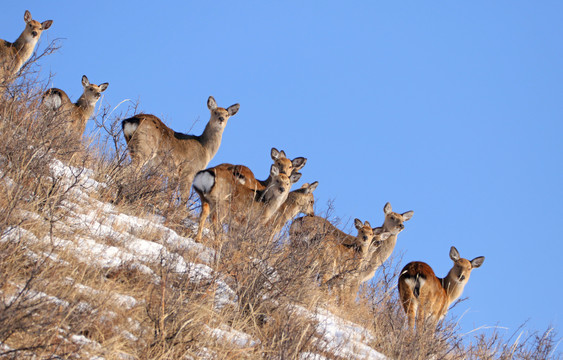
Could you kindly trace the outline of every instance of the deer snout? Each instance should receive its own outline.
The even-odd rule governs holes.
[[[465,278],[465,275],[461,275],[459,278],[459,282],[460,280],[461,282],[465,280],[466,276]]]
[[[221,117],[218,117],[218,121],[221,122],[225,121],[225,118],[223,116],[219,116]]]
[[[282,185],[280,188],[279,186],[279,192],[282,193],[286,190],[285,189]]]
[[[399,227],[402,231],[405,227],[404,224],[400,224]]]
[[[33,31],[31,32],[32,36],[32,37],[36,37],[38,34],[38,32],[37,31]]]

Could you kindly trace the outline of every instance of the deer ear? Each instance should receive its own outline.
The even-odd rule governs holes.
[[[26,10],[24,14],[24,21],[27,23],[29,23],[32,19],[31,13],[27,10]]]
[[[392,208],[390,203],[388,202],[387,202],[384,207],[384,212],[386,215],[392,212]]]
[[[271,150],[271,157],[273,161],[274,159],[274,161],[279,159],[280,155],[280,153],[277,149],[273,147]]]
[[[278,176],[279,174],[279,170],[277,166],[273,165],[271,165],[270,174],[272,176]]]
[[[210,110],[214,110],[218,107],[217,106],[215,99],[214,100],[213,96],[209,96],[207,103],[208,109]]]
[[[102,93],[103,92],[106,90],[109,85],[109,83],[104,83],[99,85]]]
[[[354,221],[355,228],[359,230],[363,228],[363,224],[357,217]]]
[[[294,170],[292,171],[298,171],[302,169],[305,165],[307,161],[307,159],[303,157],[297,157],[291,161]]]
[[[227,113],[228,111],[229,116],[234,116],[238,111],[240,107],[241,106],[237,103],[238,104],[234,104],[227,108]]]
[[[476,268],[480,267],[483,263],[485,259],[485,258],[483,255],[472,260],[471,261],[472,268]]]
[[[364,226],[366,226],[370,228],[371,228],[371,226],[369,222],[369,221],[366,220],[364,223]]]
[[[41,23],[42,27],[42,30],[46,30],[51,27],[51,26],[53,22],[52,20],[49,20],[45,21]]]
[[[403,220],[403,221],[407,221],[411,219],[414,213],[414,211],[408,211],[402,214]]]
[[[318,184],[318,182],[316,181],[312,183],[309,187],[309,193],[311,193],[317,188]]]
[[[380,239],[383,241],[388,239],[391,235],[391,233],[389,232],[382,232],[380,235]]]
[[[81,79],[83,87],[86,87],[90,85],[89,81],[86,75],[82,75],[82,81]]]
[[[450,250],[449,257],[450,255],[451,260],[456,261],[460,259],[460,255],[457,249],[453,246],[452,246]]]
[[[304,183],[303,185],[302,183],[301,189],[307,189],[308,191],[309,185],[308,183]]]
[[[302,175],[301,173],[295,173],[295,172],[291,174],[289,178],[292,184],[298,182]]]

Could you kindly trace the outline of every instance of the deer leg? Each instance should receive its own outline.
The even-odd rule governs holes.
[[[198,230],[195,241],[197,242],[201,242],[203,229],[206,220],[209,215],[210,211],[210,206],[208,203],[202,202],[202,209],[200,215],[199,221]]]

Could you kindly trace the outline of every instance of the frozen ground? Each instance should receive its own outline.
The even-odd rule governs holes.
[[[20,227],[13,227],[1,234],[0,241],[20,241],[24,239],[23,243],[51,245],[59,251],[72,254],[78,261],[106,269],[118,268],[124,264],[150,276],[153,282],[158,283],[160,279],[151,265],[165,263],[179,273],[188,273],[191,282],[214,282],[217,289],[214,300],[214,306],[217,311],[229,304],[237,307],[236,293],[227,285],[224,274],[217,274],[211,266],[215,255],[214,251],[164,226],[164,218],[141,218],[120,213],[112,204],[101,202],[91,195],[106,185],[93,180],[93,171],[69,167],[58,161],[52,161],[52,173],[70,187],[71,196],[63,205],[68,215],[58,223],[58,234],[69,234],[68,238],[48,236],[40,237]],[[331,352],[337,357],[347,359],[385,359],[385,357],[367,345],[373,337],[368,331],[323,309],[313,312],[295,305],[296,313],[314,320],[316,324],[316,342],[321,353]],[[230,343],[233,347],[250,348],[262,346],[260,341],[247,334],[232,328],[226,323],[213,328],[207,327],[201,331],[217,340]],[[98,356],[88,356],[103,346],[83,335],[75,334],[69,337],[72,342],[82,347],[85,358],[102,359]],[[143,300],[114,292],[108,298],[117,307],[132,308],[142,306]],[[82,293],[95,295],[100,291],[84,285],[72,277],[65,280]],[[41,297],[61,306],[67,306],[66,302],[48,294],[38,293],[33,296]],[[301,353],[301,359],[326,359],[321,355],[313,352]],[[51,260],[58,261],[57,252],[46,254],[37,254],[30,251],[29,255],[36,258],[48,256]],[[21,211],[20,216],[27,218],[41,220],[38,214]],[[201,358],[215,358],[212,352],[201,349]],[[122,334],[133,342],[137,338],[123,328]],[[186,261],[183,255],[187,252],[194,254],[191,261]],[[119,358],[128,359],[129,355],[121,354]],[[5,345],[0,344],[4,350],[9,348]],[[89,307],[88,302],[81,306]],[[151,238],[142,238],[148,234]],[[14,284],[20,287],[24,284]]]

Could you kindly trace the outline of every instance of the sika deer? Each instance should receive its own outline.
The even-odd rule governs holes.
[[[381,228],[381,233],[390,233],[386,240],[373,244],[372,250],[368,260],[359,275],[359,279],[360,283],[370,280],[374,276],[377,269],[389,258],[393,251],[396,244],[398,234],[404,230],[404,222],[410,220],[415,212],[409,211],[400,214],[392,211],[391,205],[388,201],[384,207],[385,220]]]
[[[252,190],[243,186],[233,184],[232,173],[222,168],[211,168],[198,172],[194,178],[194,189],[200,197],[202,205],[196,241],[201,241],[203,227],[208,216],[212,214],[215,231],[218,230],[220,225],[227,216],[232,214],[240,223],[254,216],[259,218],[259,225],[265,224],[287,198],[292,183],[297,182],[302,174],[294,173],[290,176],[280,173],[276,166],[272,164],[270,174],[272,180],[265,190]]]
[[[52,88],[46,91],[43,97],[43,104],[48,111],[51,111],[67,120],[67,125],[70,131],[79,138],[83,135],[88,119],[93,115],[96,103],[102,95],[100,94],[107,89],[109,83],[103,83],[99,85],[91,84],[84,74],[82,78],[83,93],[76,103],[72,103],[69,97],[64,91],[57,88]]]
[[[48,20],[41,23],[33,19],[30,12],[27,9],[24,14],[24,19],[26,26],[22,33],[14,43],[9,42],[4,40],[0,40],[0,85],[6,84],[12,81],[25,62],[30,58],[43,31],[49,29],[53,22],[52,20]]]
[[[346,271],[336,275],[326,283],[328,286],[340,289],[346,289],[346,292],[355,297],[360,287],[361,283],[368,281],[374,276],[376,271],[389,257],[392,253],[396,244],[397,236],[404,228],[404,222],[410,220],[415,212],[410,211],[400,214],[392,211],[391,203],[387,203],[384,207],[385,219],[382,227],[374,228],[373,230],[375,234],[374,240],[371,245],[367,256],[361,267],[353,271]]]
[[[265,189],[271,180],[271,176],[264,180],[257,180],[251,170],[247,167],[243,165],[221,164],[215,167],[217,169],[223,168],[233,173],[234,177],[238,183],[253,190],[261,190]],[[284,151],[279,151],[275,148],[271,148],[271,157],[274,161],[274,165],[279,169],[280,173],[283,173],[289,176],[294,172],[297,172],[305,166],[307,159],[303,157],[298,157],[292,160],[288,159]]]
[[[322,242],[322,246],[324,250],[321,254],[317,254],[318,258],[316,262],[320,267],[321,275],[320,277],[323,284],[337,274],[342,272],[355,271],[361,267],[369,254],[368,250],[374,236],[373,230],[367,220],[363,225],[359,219],[355,219],[354,223],[358,233],[356,237],[347,234],[338,229],[327,220],[323,218],[315,216],[305,216],[295,220],[290,227],[290,234],[292,246],[300,246],[303,242],[311,244]],[[312,238],[307,236],[312,234]]]
[[[470,261],[460,257],[458,250],[452,246],[449,254],[454,263],[454,265],[445,278],[438,278],[430,266],[423,262],[412,262],[406,265],[401,272],[398,282],[399,295],[408,320],[409,327],[414,329],[415,324],[415,320],[425,322],[428,318],[435,324],[444,317],[450,305],[462,294],[463,290],[469,279],[472,269],[480,267],[483,263],[485,258],[481,256]]]
[[[133,164],[138,167],[147,163],[152,163],[158,160],[169,163],[180,180],[180,194],[188,196],[194,176],[199,171],[205,168],[217,152],[221,143],[223,132],[229,118],[238,112],[240,105],[235,103],[226,109],[218,107],[214,98],[211,95],[208,99],[207,105],[211,113],[210,119],[203,132],[200,136],[182,134],[174,131],[168,127],[156,116],[147,114],[138,114],[131,118],[122,121],[123,132],[129,149]]]
[[[280,207],[272,219],[273,219],[272,230],[272,237],[282,229],[285,224],[296,216],[300,212],[310,216],[314,215],[314,199],[313,192],[319,184],[316,181],[309,185],[308,183],[303,184],[301,188],[290,192],[287,199]]]

